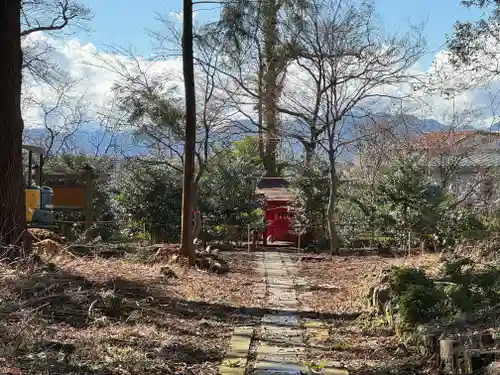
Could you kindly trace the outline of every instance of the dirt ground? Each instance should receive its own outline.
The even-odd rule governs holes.
[[[229,261],[232,270],[226,275],[221,276],[197,270],[189,270],[173,267],[179,278],[167,278],[162,275],[161,265],[153,265],[125,259],[78,258],[67,256],[54,257],[48,264],[31,267],[0,264],[0,374],[35,374],[39,375],[72,374],[112,375],[143,374],[216,374],[227,347],[234,324],[251,324],[266,297],[255,292],[255,283],[262,282],[254,272],[252,256],[245,252],[223,252],[223,257]]]
[[[311,357],[321,361],[331,361],[348,370],[350,374],[409,374],[425,372],[429,368],[418,370],[424,359],[417,353],[412,353],[409,348],[399,344],[394,332],[385,325],[382,318],[368,317],[367,291],[383,269],[392,265],[400,265],[434,267],[439,263],[438,254],[418,255],[410,257],[384,257],[377,255],[358,254],[335,257],[317,262],[312,257],[298,264],[296,277],[301,278],[305,285],[299,288],[299,299],[302,310],[315,312],[321,315],[328,330],[328,337],[320,346],[312,346],[308,348]]]

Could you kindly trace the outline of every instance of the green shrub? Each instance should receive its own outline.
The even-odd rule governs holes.
[[[422,269],[414,268],[394,267],[391,271],[389,279],[394,298],[394,303],[398,317],[399,324],[404,325],[413,325],[422,322],[427,322],[439,316],[440,312],[440,306],[443,299],[443,294],[436,286],[433,281],[426,277],[425,273]]]

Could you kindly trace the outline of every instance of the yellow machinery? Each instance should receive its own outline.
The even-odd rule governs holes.
[[[45,150],[41,147],[29,145],[23,145],[22,148],[28,152],[28,172],[26,178],[25,196],[26,208],[26,219],[29,227],[46,228],[54,228],[53,206],[52,202],[53,198],[53,192],[51,188],[46,186],[42,186],[43,176],[43,167]],[[37,172],[33,177],[33,154],[38,155],[39,161]]]

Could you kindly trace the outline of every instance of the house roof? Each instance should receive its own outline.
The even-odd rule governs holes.
[[[465,156],[461,159],[457,159],[457,156],[447,156],[443,157],[439,156],[431,158],[428,162],[428,166],[432,168],[436,168],[445,165],[454,165],[458,168],[468,168],[481,167],[485,168],[494,167],[500,167],[500,153],[495,150],[489,150],[485,151],[480,151],[475,153],[471,155]]]
[[[278,200],[289,201],[294,199],[294,195],[293,191],[289,187],[289,182],[285,179],[281,177],[263,177],[257,185],[256,194],[264,196],[267,200]]]
[[[289,186],[289,183],[285,178],[281,177],[264,177],[258,182],[257,187],[261,189],[268,188],[285,188]]]
[[[477,132],[473,131],[444,132],[436,132],[426,133],[421,135],[417,137],[413,143],[413,147],[421,149],[438,148],[443,148],[450,147],[464,140],[468,137],[473,135]]]
[[[447,148],[451,147],[468,138],[475,135],[490,135],[496,138],[500,138],[500,133],[496,132],[480,131],[471,130],[469,131],[441,131],[435,132],[425,133],[415,138],[412,147],[419,149],[428,149]]]
[[[295,197],[293,192],[289,189],[283,188],[269,188],[259,189],[259,187],[256,191],[256,194],[264,196],[266,200],[292,201]]]

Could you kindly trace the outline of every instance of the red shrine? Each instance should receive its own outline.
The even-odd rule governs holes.
[[[293,228],[293,212],[289,209],[293,203],[294,197],[288,183],[284,178],[278,177],[263,177],[257,186],[256,193],[264,197],[264,205],[266,228],[264,232],[263,241],[265,246],[269,242],[285,241],[286,242],[296,242],[297,237],[294,233]]]

